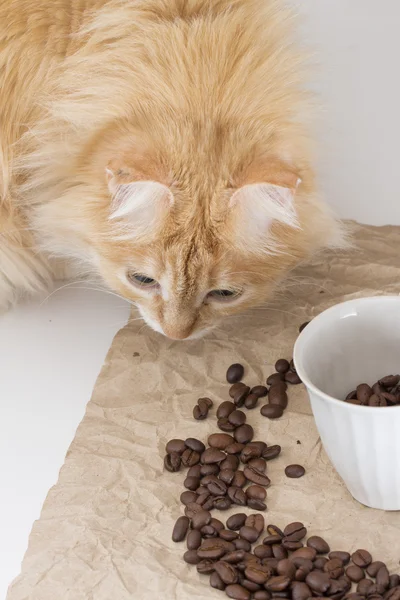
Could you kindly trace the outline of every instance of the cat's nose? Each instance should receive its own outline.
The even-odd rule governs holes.
[[[168,338],[176,340],[183,340],[188,338],[192,334],[194,327],[194,323],[188,324],[190,325],[184,324],[165,324],[164,322],[163,329],[164,333]]]

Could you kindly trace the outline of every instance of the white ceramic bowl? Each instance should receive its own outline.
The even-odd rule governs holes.
[[[370,507],[387,510],[400,510],[400,406],[390,407],[368,407],[349,404],[341,400],[362,381],[372,384],[385,375],[400,373],[400,296],[383,296],[351,300],[333,307],[320,314],[301,333],[295,345],[294,360],[297,371],[308,390],[317,427],[324,447],[331,461],[353,497],[361,503]]]

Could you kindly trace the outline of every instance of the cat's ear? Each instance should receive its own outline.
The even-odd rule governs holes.
[[[109,190],[112,197],[110,215],[110,221],[123,221],[126,226],[130,225],[136,235],[149,232],[156,226],[157,222],[161,222],[173,204],[173,196],[171,190],[164,184],[157,181],[147,180],[143,174],[125,166],[110,164],[106,169],[106,176]]]
[[[234,192],[230,199],[229,210],[234,220],[236,237],[238,242],[243,242],[247,247],[253,243],[258,247],[268,240],[268,234],[275,221],[296,229],[299,225],[294,200],[297,189],[301,182],[300,177],[290,170],[281,165],[277,166],[275,163],[263,169],[258,168],[247,175],[243,185]]]

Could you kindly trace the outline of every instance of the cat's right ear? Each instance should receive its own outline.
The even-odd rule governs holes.
[[[163,219],[171,208],[174,200],[171,190],[164,184],[156,181],[147,180],[144,174],[140,174],[129,168],[113,164],[106,167],[106,177],[111,197],[110,221],[122,222],[125,228],[129,228],[134,236],[138,236],[151,232]]]

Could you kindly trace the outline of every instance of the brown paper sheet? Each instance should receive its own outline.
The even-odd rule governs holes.
[[[162,472],[165,442],[171,438],[199,437],[205,441],[208,435],[216,430],[215,407],[206,421],[195,422],[191,410],[199,395],[207,395],[217,403],[228,398],[228,385],[224,382],[227,365],[239,361],[245,365],[247,382],[252,385],[262,383],[278,357],[291,355],[299,324],[333,304],[352,297],[400,292],[400,228],[355,227],[356,248],[346,252],[326,254],[297,270],[273,304],[273,309],[251,311],[247,316],[228,320],[223,326],[202,340],[184,343],[170,341],[135,322],[122,329],[114,339],[85,415],[68,452],[57,483],[49,492],[39,520],[34,524],[21,574],[10,587],[8,600],[208,600],[225,598],[224,594],[209,587],[208,580],[182,561],[185,545],[171,542],[172,525],[182,512],[179,500],[185,474]],[[282,419],[273,423],[262,417],[257,409],[248,412],[248,422],[255,427],[255,438],[283,445],[282,455],[268,465],[272,484],[268,491],[266,521],[282,526],[294,520],[304,522],[311,532],[325,536],[333,549],[352,550],[362,547],[372,550],[375,558],[386,561],[392,569],[399,570],[400,548],[400,513],[388,513],[365,508],[352,499],[330,464],[321,446],[303,385],[290,388],[289,408]],[[302,464],[307,468],[306,476],[298,480],[288,480],[284,474],[284,466],[294,462]],[[235,510],[215,515],[224,519]]]

